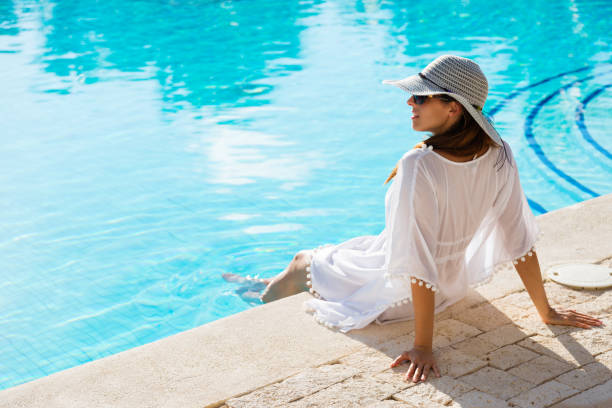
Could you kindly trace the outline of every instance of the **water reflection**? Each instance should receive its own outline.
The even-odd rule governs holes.
[[[266,77],[287,75],[291,72],[302,69],[296,58],[299,51],[299,35],[305,27],[299,23],[299,19],[307,16],[312,5],[296,1],[267,2],[265,16],[252,12],[253,2],[169,1],[133,1],[84,2],[75,0],[63,0],[49,3],[50,12],[43,16],[45,31],[45,48],[42,58],[46,70],[59,76],[84,75],[86,82],[93,83],[112,74],[103,70],[118,70],[123,73],[151,72],[151,78],[159,82],[161,97],[167,108],[172,109],[186,102],[196,107],[211,105],[218,107],[229,104],[233,106],[258,105],[269,103],[265,96],[274,87],[265,81]]]
[[[19,29],[17,25],[18,19],[14,11],[14,6],[12,2],[8,1],[0,1],[0,36],[14,36],[19,34]],[[0,50],[0,52],[5,52],[5,50]]]

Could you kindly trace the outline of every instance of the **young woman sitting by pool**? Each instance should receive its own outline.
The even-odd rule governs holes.
[[[384,80],[383,84],[392,84],[412,94],[407,102],[412,109],[412,126],[414,130],[432,132],[423,142],[404,154],[385,183],[393,179],[385,198],[385,229],[378,235],[359,236],[336,245],[326,244],[312,250],[301,250],[282,273],[269,280],[260,300],[267,302],[308,290],[315,296],[304,303],[319,323],[343,332],[364,327],[373,321],[382,324],[415,319],[414,347],[397,357],[391,366],[412,361],[406,376],[416,382],[426,379],[431,369],[440,376],[432,351],[434,315],[465,297],[469,288],[490,280],[495,266],[512,260],[543,322],[549,324],[571,325],[586,328],[601,324],[601,320],[570,310],[557,310],[549,305],[543,285],[535,246],[540,230],[528,205],[520,183],[518,169],[510,146],[502,139],[482,111],[488,92],[488,82],[478,65],[470,59],[445,54],[432,62],[420,73],[400,80]]]

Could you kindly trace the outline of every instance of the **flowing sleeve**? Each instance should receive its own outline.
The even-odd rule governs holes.
[[[509,158],[508,167],[494,200],[490,216],[481,226],[466,251],[466,260],[469,282],[472,286],[490,280],[494,268],[497,264],[512,261],[516,264],[520,260],[524,261],[526,256],[532,256],[535,243],[542,233],[536,219],[528,203],[521,184],[517,165],[509,145],[504,140]]]
[[[502,194],[497,198],[501,201],[493,208],[498,208],[497,225],[500,231],[499,237],[501,245],[504,249],[506,259],[514,259],[521,256],[533,247],[537,238],[541,232],[537,223],[535,216],[529,206],[520,181],[518,169],[513,156],[511,156],[512,162],[511,175],[508,180],[508,185],[502,190]]]
[[[420,159],[422,155],[418,149],[414,149],[405,154],[399,162],[387,207],[386,218],[387,239],[386,254],[386,269],[385,278],[396,279],[409,280],[434,291],[438,289],[438,272],[435,260],[440,222],[438,214],[438,204],[433,184],[430,176]]]

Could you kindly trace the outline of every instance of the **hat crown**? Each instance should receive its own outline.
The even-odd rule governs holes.
[[[484,74],[477,63],[467,58],[453,55],[442,55],[434,60],[422,70],[422,74],[428,79],[432,81],[439,86],[464,97],[472,104],[480,108],[484,107],[485,102],[488,94],[488,82]]]

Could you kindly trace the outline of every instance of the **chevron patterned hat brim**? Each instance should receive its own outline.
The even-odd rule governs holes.
[[[479,125],[496,144],[503,146],[501,137],[482,112],[488,91],[488,84],[486,78],[476,63],[466,58],[450,55],[444,55],[431,62],[421,73],[398,80],[383,80],[382,84],[394,85],[413,95],[446,94],[457,100],[469,113]]]

